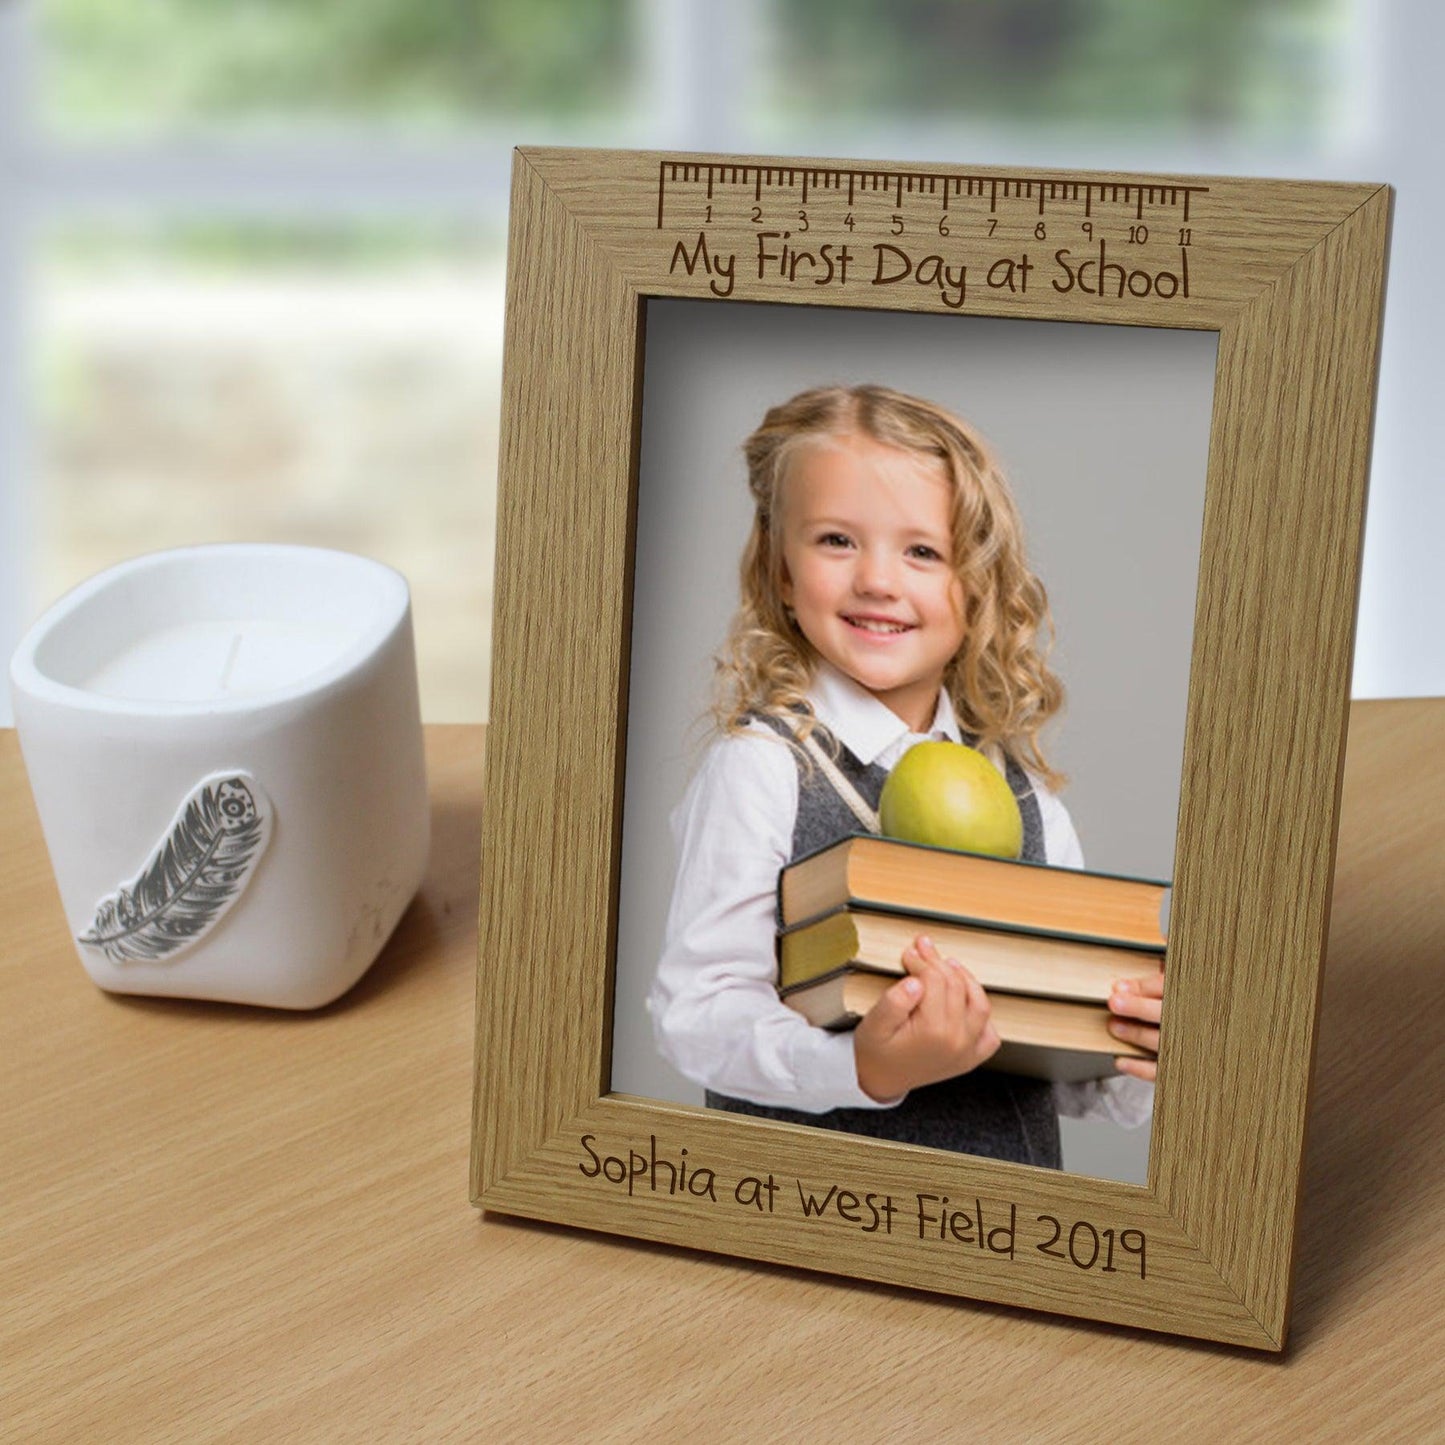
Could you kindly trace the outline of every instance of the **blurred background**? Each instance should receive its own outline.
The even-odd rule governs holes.
[[[424,715],[431,722],[486,717],[506,203],[512,145],[558,143],[1384,180],[1400,187],[1356,678],[1358,696],[1445,693],[1445,571],[1433,563],[1445,507],[1433,424],[1442,307],[1431,254],[1445,218],[1434,139],[1445,117],[1436,61],[1445,53],[1445,18],[1431,0],[896,0],[586,0],[0,0],[0,642],[7,658],[24,627],[64,590],[110,562],[161,547],[210,540],[287,540],[347,548],[396,565],[413,585]]]

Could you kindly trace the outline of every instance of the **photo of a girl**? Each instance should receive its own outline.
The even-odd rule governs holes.
[[[1063,1083],[988,1068],[999,1043],[989,999],[957,946],[942,951],[922,928],[895,961],[903,973],[851,1032],[816,1028],[778,997],[779,870],[860,828],[856,803],[875,810],[889,772],[913,744],[937,738],[978,748],[1006,780],[1023,819],[1023,861],[1133,875],[1171,876],[1214,358],[1213,335],[960,317],[653,301],[648,308],[614,1023],[613,1088],[625,1092],[1006,1160],[1143,1181],[1163,1006],[1163,977],[1116,981],[1107,1003],[1114,1037],[1145,1054],[1116,1060],[1111,1077]],[[1158,465],[1167,438],[1167,486]]]
[[[1060,1168],[1059,1113],[1139,1125],[1152,1108],[1153,1061],[1119,1059],[1117,1079],[1063,1085],[983,1069],[999,1046],[986,994],[961,958],[943,956],[924,932],[901,954],[905,975],[849,1034],[815,1028],[778,999],[773,945],[777,876],[782,866],[855,830],[858,825],[834,782],[791,740],[790,715],[821,740],[848,782],[875,809],[889,770],[912,744],[930,738],[967,742],[1000,759],[1024,820],[1024,858],[1063,867],[1083,867],[1082,848],[1040,744],[1040,729],[1062,705],[1063,687],[1046,662],[1051,629],[1046,590],[1027,565],[1021,522],[1001,470],[975,429],[934,403],[875,385],[813,388],[771,408],[744,445],[754,518],[741,563],[741,600],[719,663],[718,732],[679,809],[680,857],[663,951],[649,1001],[661,1052],[681,1073],[705,1085],[712,1107]],[[1163,987],[1160,976],[1117,983],[1110,1004],[1117,1036],[1156,1049]]]

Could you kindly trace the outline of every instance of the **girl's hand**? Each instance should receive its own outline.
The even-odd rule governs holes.
[[[958,960],[944,958],[928,937],[920,935],[904,952],[901,961],[908,975],[888,990],[860,1022],[854,1034],[856,1070],[860,1088],[879,1103],[896,1098],[911,1089],[968,1072],[991,1057],[1001,1043],[990,1021],[990,1004],[981,986]]]
[[[1114,983],[1109,1002],[1110,1013],[1117,1016],[1110,1021],[1110,1031],[1117,1037],[1157,1053],[1164,986],[1163,970],[1156,974],[1142,979],[1121,979]],[[1117,1071],[1152,1082],[1157,1078],[1157,1060],[1119,1057],[1114,1061]]]

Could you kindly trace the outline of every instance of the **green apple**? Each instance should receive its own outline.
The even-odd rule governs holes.
[[[926,741],[914,745],[904,754],[885,782],[880,801],[880,822],[883,835],[917,843],[1017,859],[1022,849],[1022,821],[1018,804],[1006,779],[982,753],[968,746],[947,741]]]

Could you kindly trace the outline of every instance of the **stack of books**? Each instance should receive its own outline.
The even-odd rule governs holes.
[[[900,954],[920,933],[930,936],[942,954],[961,960],[988,993],[1001,1048],[988,1062],[992,1069],[1070,1082],[1112,1075],[1116,1056],[1153,1056],[1112,1036],[1107,1001],[1115,979],[1152,976],[1163,967],[1171,886],[1165,882],[1068,869],[918,845],[869,835],[853,835],[792,863],[780,873],[779,991],[784,1001],[819,1027],[850,1029],[904,972]]]

